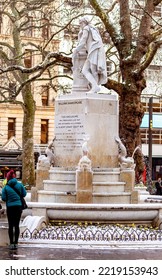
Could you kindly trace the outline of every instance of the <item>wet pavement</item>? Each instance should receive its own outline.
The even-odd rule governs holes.
[[[141,259],[146,260],[162,260],[162,245],[154,244],[125,244],[121,245],[117,244],[111,244],[107,245],[103,244],[87,244],[89,245],[81,244],[63,244],[20,244],[18,250],[11,250],[7,247],[0,247],[0,259],[3,260],[137,260]]]

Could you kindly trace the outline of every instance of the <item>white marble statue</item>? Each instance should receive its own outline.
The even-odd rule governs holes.
[[[49,159],[50,165],[54,166],[55,159],[54,154],[54,142],[56,138],[56,136],[49,144],[45,151],[45,153],[48,159]]]
[[[74,49],[72,58],[73,66],[73,70],[75,70],[76,65],[75,61],[79,58],[79,53],[85,50],[87,55],[86,59],[83,65],[83,67],[81,71],[84,76],[88,81],[90,86],[90,90],[89,93],[96,93],[100,91],[100,89],[99,85],[104,84],[107,82],[107,73],[106,60],[105,51],[103,45],[102,39],[100,35],[98,30],[93,26],[89,24],[89,19],[85,16],[81,18],[79,22],[80,26],[80,31],[78,35],[78,44],[76,48]]]
[[[50,163],[49,158],[46,157],[48,156],[42,155],[41,154],[38,158],[37,166],[37,170],[48,170],[50,167]]]
[[[52,166],[54,166],[55,159],[54,154],[54,142],[56,138],[56,136],[49,144],[45,151],[45,155],[41,155],[41,152],[39,148],[39,155],[37,165],[37,170],[47,170]]]
[[[86,155],[82,157],[79,162],[78,166],[78,170],[84,171],[85,170],[91,170],[91,161]]]
[[[130,169],[134,169],[135,167],[135,165],[133,157],[127,157],[127,153],[126,149],[124,145],[119,137],[115,137],[115,141],[118,143],[119,151],[119,160],[121,169],[125,169],[129,168]]]
[[[83,155],[80,160],[78,165],[78,169],[82,171],[85,170],[91,170],[91,161],[88,156],[89,152],[87,144],[87,142],[89,140],[88,138],[86,139],[87,141],[85,141],[82,146],[82,153]]]

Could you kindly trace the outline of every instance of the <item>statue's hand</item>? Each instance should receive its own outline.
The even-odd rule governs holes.
[[[72,57],[76,57],[78,54],[78,52],[76,48],[73,50],[73,52]]]

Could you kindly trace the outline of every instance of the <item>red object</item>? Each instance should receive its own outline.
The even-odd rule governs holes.
[[[6,178],[7,180],[8,181],[13,178],[15,178],[15,175],[14,170],[10,170],[7,174]]]
[[[146,167],[145,165],[144,170],[142,176],[143,180],[143,183],[146,184]]]

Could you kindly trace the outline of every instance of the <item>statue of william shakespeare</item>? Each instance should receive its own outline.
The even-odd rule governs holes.
[[[105,52],[103,44],[102,39],[97,28],[89,24],[89,19],[85,16],[81,18],[79,22],[80,26],[80,31],[78,35],[78,44],[76,48],[74,49],[72,57],[73,67],[73,71],[77,67],[80,53],[84,51],[85,49],[86,57],[81,71],[84,76],[88,82],[89,84],[90,89],[87,93],[96,93],[100,91],[100,87],[99,85],[105,84],[107,81],[107,74],[106,59]]]

